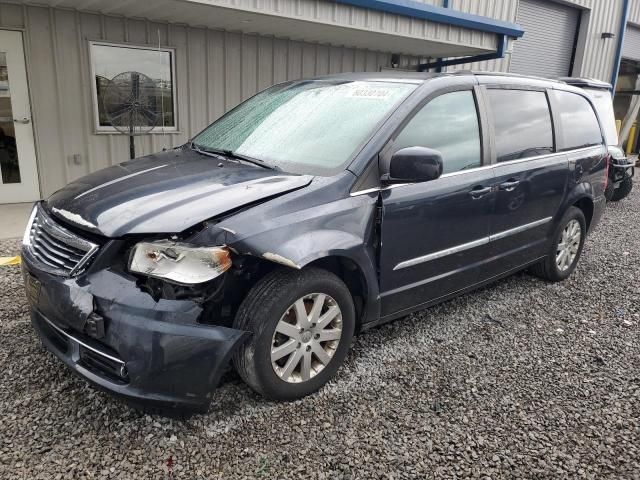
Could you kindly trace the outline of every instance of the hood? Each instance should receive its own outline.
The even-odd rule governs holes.
[[[205,220],[251,203],[279,195],[308,185],[313,177],[304,175],[293,175],[239,162],[223,160],[198,153],[189,149],[180,149],[147,156],[98,171],[74,181],[52,195],[45,204],[53,215],[82,229],[112,238],[128,234],[155,233],[177,233]]]

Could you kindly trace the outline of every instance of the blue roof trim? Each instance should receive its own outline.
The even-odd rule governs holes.
[[[399,15],[450,25],[519,38],[524,34],[523,28],[517,24],[482,16],[470,14],[447,8],[429,5],[412,0],[336,0],[337,3],[349,5]]]

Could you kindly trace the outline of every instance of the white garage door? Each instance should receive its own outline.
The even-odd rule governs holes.
[[[623,49],[622,56],[629,59],[640,61],[640,28],[632,26],[627,26],[625,33]]]
[[[579,20],[580,10],[549,1],[539,0],[520,0],[518,6],[517,21],[525,30],[524,36],[516,41],[514,45],[510,67],[510,71],[515,73],[548,77],[566,76],[571,74],[570,70]]]

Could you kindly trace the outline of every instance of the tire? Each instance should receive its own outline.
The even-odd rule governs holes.
[[[586,225],[586,221],[583,213],[579,208],[571,206],[566,212],[559,223],[552,237],[551,243],[545,258],[530,268],[531,273],[539,277],[552,282],[557,282],[565,280],[573,273],[580,258],[587,232]],[[559,247],[563,239],[563,235],[570,224],[574,225],[574,220],[580,228],[580,236],[578,241],[571,242],[570,245],[574,245],[575,254],[571,253],[572,257],[568,265],[564,264],[562,269],[558,263]]]
[[[626,172],[621,182],[620,186],[613,191],[611,199],[613,201],[619,201],[623,199],[629,195],[632,190],[633,184],[631,176],[628,174]]]
[[[253,390],[269,399],[287,401],[296,400],[317,391],[334,376],[346,357],[355,329],[355,311],[351,294],[342,280],[328,271],[316,268],[308,268],[301,270],[282,269],[269,273],[251,289],[239,308],[234,323],[235,328],[251,332],[253,336],[234,353],[233,364],[239,375]],[[290,350],[288,354],[272,362],[272,355],[276,356]],[[333,318],[325,325],[320,326],[323,319]],[[321,309],[318,315],[314,315],[316,305]],[[318,348],[324,349],[324,355],[319,356]],[[331,340],[318,340],[320,335]],[[306,329],[302,333],[299,325],[304,325]],[[296,309],[296,304],[304,310]],[[339,339],[335,338],[340,331]]]

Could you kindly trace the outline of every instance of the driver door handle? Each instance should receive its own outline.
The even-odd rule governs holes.
[[[511,191],[515,189],[519,184],[520,183],[517,179],[512,181],[508,181],[500,184],[499,186],[500,190],[507,191]]]
[[[26,117],[25,117],[21,119],[15,118],[13,120],[15,123],[26,124],[30,123],[30,119]]]
[[[477,186],[472,189],[469,193],[472,197],[474,199],[478,199],[492,192],[492,187],[487,187]]]

